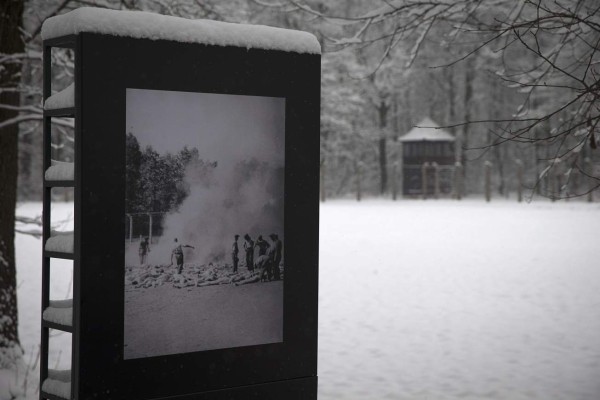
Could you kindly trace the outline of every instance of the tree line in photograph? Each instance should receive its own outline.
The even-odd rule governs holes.
[[[142,149],[137,139],[132,133],[128,133],[126,139],[126,213],[133,214],[137,213],[158,212],[166,213],[176,211],[189,194],[190,185],[185,179],[187,169],[192,165],[196,171],[214,168],[216,164],[206,162],[200,159],[198,149],[185,146],[176,154],[160,154],[149,145]]]

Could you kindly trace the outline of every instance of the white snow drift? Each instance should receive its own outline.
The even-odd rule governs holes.
[[[49,97],[44,103],[44,109],[47,110],[67,108],[74,107],[74,83],[72,83],[61,91],[58,92]]]
[[[71,395],[71,370],[54,370],[50,369],[48,372],[48,378],[43,382],[42,386],[42,390],[47,393],[52,394],[61,398],[70,399]]]
[[[48,251],[64,253],[74,253],[74,235],[72,231],[68,232],[61,232],[55,231],[51,233],[51,237],[47,239],[45,246],[45,250]]]
[[[49,181],[65,181],[74,180],[74,163],[64,162],[53,160],[51,160],[51,166],[46,170],[45,175],[45,179]]]
[[[51,300],[49,307],[46,308],[43,313],[43,319],[47,321],[56,323],[62,325],[68,326],[72,326],[73,304],[72,299],[67,299],[65,300]]]

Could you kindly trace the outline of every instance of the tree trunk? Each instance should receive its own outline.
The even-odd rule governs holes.
[[[488,146],[489,145],[493,146],[490,150],[494,158],[494,166],[498,172],[499,180],[497,189],[500,196],[508,195],[508,190],[505,177],[503,149],[499,144],[494,143],[495,139],[491,131],[488,130],[487,137]],[[502,114],[498,111],[501,109],[501,105],[497,103],[496,96],[490,96],[487,106],[489,110],[488,118],[492,120],[498,120],[502,119]],[[490,85],[493,93],[499,93],[499,101],[502,102],[502,89],[499,85],[499,80],[494,79]]]
[[[380,178],[380,194],[384,195],[387,191],[388,180],[387,161],[387,134],[386,130],[387,124],[387,117],[389,106],[384,100],[381,100],[378,107],[379,119],[380,137],[378,142],[379,154]]]
[[[455,92],[454,71],[454,67],[449,67],[445,69],[445,77],[448,84],[448,94],[447,92],[448,100],[448,111],[449,121],[446,121],[447,124],[454,124],[456,120]],[[449,129],[454,136],[456,135],[456,130],[454,126]]]
[[[18,162],[18,124],[12,124],[0,129],[0,182],[2,182],[2,189],[0,197],[0,365],[13,361],[2,357],[10,354],[12,349],[19,348],[16,282],[16,274],[14,240],[16,196],[17,190]],[[0,6],[0,54],[7,54],[24,52],[24,44],[21,38],[20,33],[24,5],[22,0],[4,0]],[[15,63],[5,63],[0,70],[0,87],[5,88],[16,87],[20,79],[21,64]],[[5,92],[0,92],[0,104],[15,106],[20,106],[20,94],[16,92]],[[0,109],[0,123],[16,117],[19,112],[12,110]]]
[[[472,113],[473,81],[475,76],[473,56],[466,59],[465,76],[464,109],[464,122],[466,123],[463,127],[463,131],[461,143],[461,156],[460,161],[463,167],[462,169],[463,175],[463,183],[465,186],[465,190],[462,194],[466,195],[469,180],[468,177],[470,169],[466,158],[466,151],[470,145],[470,132]]]

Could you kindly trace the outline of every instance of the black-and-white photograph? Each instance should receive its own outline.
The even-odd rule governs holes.
[[[283,342],[284,221],[285,117],[285,98],[134,89],[127,89],[126,136],[125,292],[124,359],[130,359]]]

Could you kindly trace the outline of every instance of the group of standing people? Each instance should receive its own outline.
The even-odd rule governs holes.
[[[243,247],[245,254],[245,265],[248,270],[252,272],[256,269],[261,270],[261,279],[276,280],[281,280],[280,266],[282,255],[283,245],[277,234],[269,234],[270,243],[263,239],[262,235],[259,235],[255,242],[248,233],[244,235],[244,240]],[[189,248],[194,249],[194,247],[186,244],[179,243],[178,239],[174,238],[174,246],[171,253],[171,266],[176,263],[177,273],[181,274],[184,262],[183,248]],[[140,238],[139,253],[140,265],[145,264],[150,250],[149,238]],[[238,243],[239,235],[235,235],[232,250],[233,272],[237,274],[239,262],[239,248]],[[257,248],[257,254],[256,261],[254,255]]]
[[[262,270],[261,279],[266,278],[269,280],[277,280],[281,279],[279,266],[282,259],[282,242],[275,233],[269,235],[271,242],[270,244],[259,235],[255,242],[249,234],[245,234],[243,246],[245,254],[245,264],[249,271],[253,271],[257,268]],[[237,273],[239,261],[239,248],[238,243],[239,235],[235,235],[232,250],[233,272]],[[255,262],[255,249],[258,249],[258,255]]]

